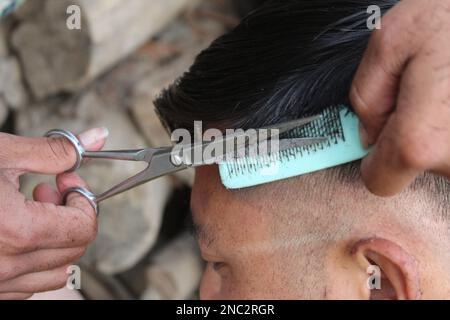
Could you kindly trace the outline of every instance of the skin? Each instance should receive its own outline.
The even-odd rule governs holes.
[[[360,67],[355,77],[350,96],[351,101],[363,124],[361,131],[366,145],[375,145],[372,154],[363,161],[362,176],[368,189],[378,195],[391,196],[405,189],[423,171],[432,171],[450,178],[450,146],[449,69],[450,61],[448,36],[450,31],[450,0],[403,0],[383,18],[381,30],[375,31]],[[52,289],[63,285],[65,266],[82,254],[86,246],[95,236],[96,224],[93,212],[88,203],[79,197],[71,197],[66,207],[60,207],[60,193],[69,186],[84,186],[84,182],[74,175],[63,175],[58,178],[58,191],[44,185],[38,186],[34,194],[35,202],[26,201],[19,192],[18,176],[27,172],[58,174],[70,168],[74,162],[74,156],[64,142],[49,142],[42,139],[29,139],[0,134],[0,217],[3,222],[0,229],[0,298],[25,298],[34,292]],[[238,283],[227,289],[231,296],[250,296],[258,286],[250,280],[246,287]],[[256,224],[255,229],[260,231],[259,235],[253,234],[253,230],[238,230],[246,233],[228,235],[237,239],[246,234],[251,235],[255,241],[259,239],[268,226]],[[278,291],[280,284],[262,287],[261,296]],[[262,254],[253,261],[265,266],[272,256]],[[238,211],[243,208],[230,204],[226,206]],[[54,150],[63,155],[62,160],[54,156]],[[249,220],[248,216],[240,216],[235,221]],[[92,145],[93,150],[97,149],[103,142]],[[410,292],[404,297],[413,297],[417,292]],[[287,277],[284,285],[289,286]],[[385,244],[379,247],[393,247]],[[209,279],[204,286],[208,287]]]
[[[57,289],[65,286],[68,275],[66,269],[83,255],[87,247],[95,238],[97,231],[97,222],[94,210],[86,200],[77,195],[70,195],[65,206],[61,205],[61,194],[70,187],[86,187],[85,183],[75,174],[61,174],[73,167],[76,157],[72,145],[64,139],[46,138],[26,138],[0,133],[0,214],[0,288],[0,299],[24,299],[35,293]],[[34,189],[33,200],[28,200],[20,192],[19,176],[29,172],[47,174],[57,174],[57,190],[46,184],[39,185]],[[103,146],[107,133],[104,129],[94,129],[79,135],[80,140],[88,150],[98,150]]]
[[[202,299],[405,299],[450,298],[449,286],[450,282],[446,267],[450,258],[448,254],[448,228],[431,213],[435,199],[425,191],[409,191],[399,196],[387,199],[376,197],[365,189],[359,177],[353,182],[344,182],[331,177],[336,170],[328,170],[262,186],[240,190],[226,190],[221,184],[217,168],[211,166],[196,169],[196,175],[191,202],[196,233],[203,259],[208,262],[202,280],[200,294]],[[368,290],[366,283],[368,278],[367,267],[374,264],[382,268],[382,290]]]
[[[289,215],[288,223],[281,224],[269,218],[284,207],[277,201],[286,196],[273,197],[280,186],[261,192],[251,201],[251,191],[241,197],[222,188],[215,170],[206,168],[197,169],[197,176],[192,198],[193,216],[199,227],[198,237],[203,256],[209,262],[202,281],[201,298],[395,298],[402,299],[433,298],[449,298],[449,278],[445,271],[448,260],[448,225],[435,217],[433,203],[426,194],[413,194],[408,188],[418,176],[427,170],[450,178],[450,89],[450,46],[448,40],[450,29],[450,0],[403,0],[383,17],[381,30],[375,31],[354,79],[350,94],[350,100],[362,123],[360,130],[364,146],[373,145],[372,153],[361,163],[362,180],[369,191],[380,196],[397,196],[390,200],[376,198],[361,187],[345,191],[332,185],[339,192],[325,199],[310,192],[318,187],[329,187],[322,178],[311,179],[309,188],[291,198],[284,208],[301,208],[297,217]],[[374,263],[383,268],[384,289],[377,292],[364,287],[367,278],[366,268]],[[332,205],[338,203],[347,206],[346,212],[336,216],[334,220],[322,220],[320,207],[325,203]],[[296,240],[294,231],[307,234],[314,239],[296,250],[285,246]],[[339,234],[340,230],[346,230],[342,237],[325,242],[316,234]],[[289,241],[274,236],[274,227],[284,237],[290,233]],[[282,229],[284,225],[295,225],[295,231]],[[283,190],[299,190],[300,184]],[[319,198],[315,202],[304,194]],[[323,215],[336,211],[329,208]],[[313,270],[306,274],[297,270]],[[304,217],[298,224],[298,216]],[[278,206],[269,210],[273,203]],[[367,219],[360,220],[364,213]]]
[[[450,32],[450,0],[403,0],[383,17],[381,30],[374,31],[370,43],[354,80],[350,95],[352,105],[362,121],[361,131],[366,145],[376,145],[368,158],[364,160],[362,166],[363,179],[369,190],[380,196],[392,196],[405,189],[420,174],[425,171],[432,171],[446,177],[450,178],[450,82],[450,44],[448,40]]]

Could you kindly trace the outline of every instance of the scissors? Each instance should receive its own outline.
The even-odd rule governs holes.
[[[183,146],[183,155],[195,154],[196,150],[202,152],[203,158],[201,162],[192,161],[189,157],[183,159],[180,155],[174,152],[174,146],[158,148],[149,148],[133,150],[101,151],[87,151],[75,135],[69,131],[56,129],[46,132],[45,137],[64,137],[75,147],[77,158],[75,166],[67,172],[74,172],[80,168],[84,159],[101,159],[144,162],[148,163],[147,168],[97,196],[85,188],[70,188],[63,194],[63,202],[66,202],[68,195],[72,193],[77,193],[86,198],[94,209],[97,215],[99,214],[99,203],[105,200],[160,177],[189,168],[221,161],[231,154],[227,153],[205,156],[203,152],[208,146],[209,150],[213,147],[245,137],[249,139],[250,143],[238,145],[233,151],[232,158],[240,158],[245,156],[245,151],[254,148],[263,141],[275,138],[281,134],[296,128],[302,127],[320,118],[320,115],[262,128],[270,132],[264,137],[256,139],[258,130],[254,130],[253,133],[236,133],[208,142],[201,142]],[[282,151],[293,148],[308,146],[327,141],[327,137],[314,137],[310,138],[280,139],[278,151]]]

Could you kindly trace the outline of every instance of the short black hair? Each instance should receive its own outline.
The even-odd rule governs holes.
[[[203,128],[257,128],[320,113],[326,108],[345,104],[351,108],[348,96],[353,78],[362,58],[372,32],[367,26],[367,8],[371,5],[378,5],[383,14],[397,4],[399,0],[273,0],[267,2],[251,13],[233,30],[218,39],[199,55],[188,72],[162,93],[155,102],[157,112],[168,130],[183,128],[193,131],[194,121],[203,121]],[[440,206],[445,216],[449,216],[450,196],[450,182],[444,178],[426,174],[413,185],[437,194],[441,197]],[[342,166],[346,177],[354,177],[360,174],[357,165]]]
[[[234,30],[219,38],[198,56],[190,70],[165,91],[161,95],[155,102],[158,114],[168,129],[186,128],[192,130],[194,120],[202,120],[205,126],[236,128],[256,128],[318,113],[331,106],[349,104],[348,95],[352,80],[368,43],[372,31],[367,26],[367,7],[376,3],[383,13],[396,4],[398,0],[277,0],[266,2],[263,6],[249,14]]]

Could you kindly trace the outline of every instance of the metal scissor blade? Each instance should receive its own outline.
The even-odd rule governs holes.
[[[172,147],[166,147],[157,149],[153,148],[144,149],[140,151],[142,159],[141,161],[145,161],[149,163],[148,167],[136,175],[125,180],[97,197],[97,201],[99,202],[139,186],[145,183],[165,175],[177,172],[189,167],[183,164],[178,166],[172,163],[171,154]]]
[[[193,155],[198,154],[204,155],[206,147],[210,150],[215,149],[226,149],[233,145],[233,151],[246,145],[246,141],[249,141],[249,145],[257,145],[273,138],[277,137],[281,134],[296,128],[301,127],[321,118],[321,115],[299,119],[276,125],[269,126],[258,129],[241,130],[232,134],[228,134],[224,137],[218,138],[211,142],[199,142],[189,145],[185,145],[183,148],[183,157],[190,164],[197,165],[201,165],[204,163],[215,163],[217,158],[223,157],[223,153],[222,155],[207,156],[206,158],[202,157],[201,162],[195,161]],[[238,147],[235,146],[237,143]]]
[[[276,125],[268,126],[260,129],[273,130],[271,129],[276,129],[278,130],[278,134],[281,134],[287,132],[296,128],[302,127],[323,117],[320,115],[316,115],[318,116],[313,116],[301,119],[299,119],[291,121]]]
[[[141,161],[150,162],[154,154],[162,151],[171,150],[171,147],[166,147],[164,148],[150,148],[131,150],[120,150],[98,151],[85,151],[83,154],[83,158],[96,159],[123,160],[124,161]]]
[[[184,164],[177,165],[172,162],[172,148],[170,147],[155,149],[156,148],[143,149],[137,152],[140,160],[149,162],[149,166],[144,170],[136,175],[126,180],[107,191],[97,197],[97,202],[100,202],[104,200],[155,179],[168,174],[174,173],[190,167]],[[284,139],[280,140],[278,152],[293,148],[311,145],[329,140],[323,136],[318,138],[306,138]],[[211,163],[218,163],[224,159],[223,155],[220,157],[216,157]],[[205,165],[205,159],[200,163],[193,163],[191,167]],[[255,145],[250,146],[254,147]]]

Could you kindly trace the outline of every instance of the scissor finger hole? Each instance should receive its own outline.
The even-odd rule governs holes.
[[[64,130],[56,129],[48,132],[43,136],[48,137],[60,137],[65,138],[72,144],[75,149],[76,153],[76,157],[77,157],[75,165],[69,170],[66,172],[73,172],[77,170],[81,167],[85,150],[83,146],[76,136],[70,132]]]
[[[63,195],[63,204],[66,204],[69,196],[72,194],[77,194],[81,196],[85,199],[87,200],[94,210],[97,216],[99,215],[99,208],[97,202],[96,196],[93,193],[86,189],[82,188],[69,188]]]

